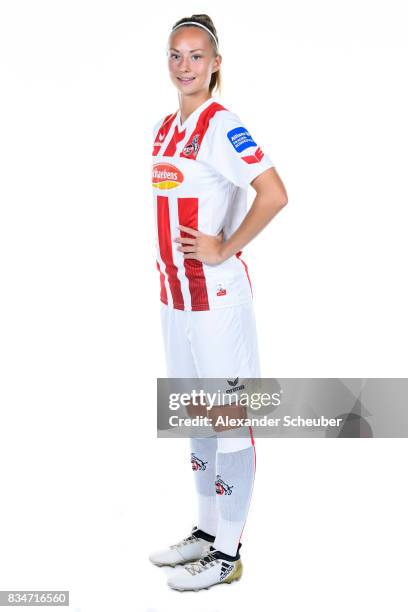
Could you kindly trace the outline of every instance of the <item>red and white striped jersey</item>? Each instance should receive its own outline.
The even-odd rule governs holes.
[[[246,264],[240,259],[241,251],[219,265],[208,265],[193,259],[184,259],[182,251],[178,251],[174,238],[188,235],[177,228],[178,224],[197,229],[206,234],[217,235],[222,229],[226,240],[238,228],[247,212],[247,189],[252,180],[273,165],[243,126],[238,116],[211,98],[200,106],[181,124],[179,111],[165,117],[154,126],[152,182],[154,207],[157,230],[157,267],[160,273],[161,289],[161,301],[176,309],[199,311],[235,305],[252,300],[252,290]]]

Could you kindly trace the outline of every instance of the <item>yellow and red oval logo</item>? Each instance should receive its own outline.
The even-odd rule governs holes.
[[[165,163],[159,163],[153,165],[152,172],[152,186],[159,189],[171,189],[179,186],[183,182],[184,178],[183,174],[178,168],[173,165]]]

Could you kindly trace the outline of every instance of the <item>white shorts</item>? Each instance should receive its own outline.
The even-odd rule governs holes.
[[[239,305],[203,311],[190,311],[178,310],[161,303],[161,319],[168,378],[257,378],[261,377],[260,370],[256,327],[252,301]]]

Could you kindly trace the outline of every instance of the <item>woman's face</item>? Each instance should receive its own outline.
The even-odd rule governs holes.
[[[210,40],[210,35],[204,30],[198,27],[187,27],[179,27],[175,32],[170,35],[168,46],[168,64],[170,77],[172,82],[180,93],[187,95],[195,94],[202,91],[208,91],[212,73],[219,69],[221,62],[221,55],[215,55],[213,46]]]

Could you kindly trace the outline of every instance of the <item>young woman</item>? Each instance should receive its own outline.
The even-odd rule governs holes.
[[[171,81],[178,91],[179,110],[161,119],[154,127],[153,166],[152,182],[157,225],[157,265],[160,275],[161,316],[168,376],[172,378],[224,378],[226,387],[233,390],[243,378],[260,377],[256,330],[252,302],[252,290],[246,265],[241,258],[241,251],[269,222],[287,202],[286,190],[271,161],[254,141],[238,117],[211,97],[215,86],[219,88],[221,59],[215,27],[208,15],[193,15],[176,22],[171,31],[168,43],[168,65]],[[249,428],[245,436],[191,438],[191,460],[198,496],[199,521],[190,535],[179,543],[151,555],[150,560],[157,565],[179,566],[167,582],[171,588],[182,590],[195,590],[233,581],[241,577],[240,540],[250,503],[255,469],[255,446]],[[256,190],[256,197],[247,213],[247,191],[249,184]]]

